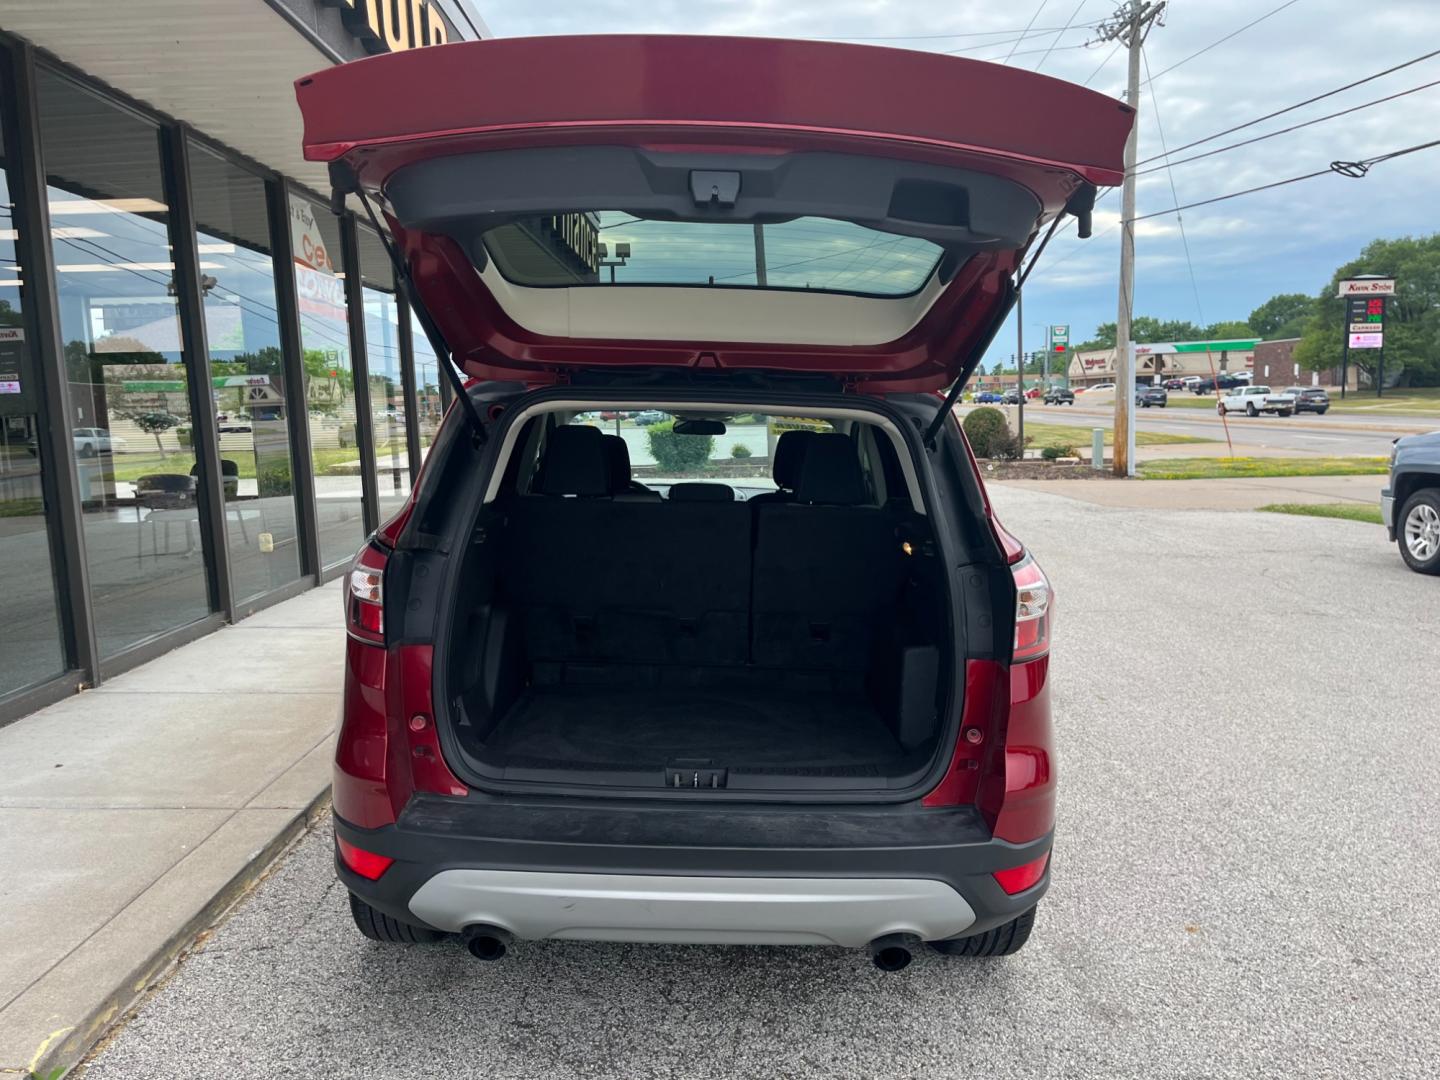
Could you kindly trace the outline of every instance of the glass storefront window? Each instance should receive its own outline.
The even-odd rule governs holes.
[[[159,134],[156,126],[43,67],[37,74],[42,150],[45,161],[65,363],[70,383],[73,427],[93,609],[102,657],[210,613],[198,515],[194,449],[180,433],[190,424],[187,360],[181,342]],[[221,266],[202,256],[201,271],[212,274]]]
[[[34,348],[22,319],[27,282],[17,254],[21,210],[11,198],[7,172],[12,160],[0,131],[0,564],[6,569],[4,616],[0,620],[0,697],[58,674],[65,668],[41,471],[52,466],[41,453],[38,425],[41,404]]]
[[[419,321],[411,314],[412,348],[414,358],[414,382],[418,415],[415,419],[419,437],[420,453],[422,463],[432,445],[444,412],[441,383],[445,377],[439,366],[439,361]]]
[[[312,447],[319,547],[322,566],[329,567],[351,559],[364,539],[362,461],[356,439],[357,416],[344,284],[339,224],[329,210],[293,193],[289,199],[289,216],[306,379],[303,398]]]
[[[379,501],[379,521],[385,521],[402,507],[410,489],[409,459],[407,445],[407,428],[411,420],[405,409],[399,336],[399,315],[393,271],[389,258],[379,239],[370,229],[362,228],[358,232],[365,325],[368,380],[375,446],[377,490]]]
[[[190,148],[191,184],[203,278],[204,310],[226,511],[225,526],[236,603],[242,603],[298,579],[301,571],[287,414],[294,396],[284,377],[265,184],[257,177],[194,142]]]

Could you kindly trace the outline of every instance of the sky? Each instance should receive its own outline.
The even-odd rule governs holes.
[[[1174,213],[1137,223],[1135,314],[1207,323],[1242,318],[1274,293],[1318,293],[1339,265],[1355,257],[1369,240],[1440,232],[1440,146],[1377,165],[1361,180],[1333,174],[1182,212],[1184,239]],[[1173,0],[1145,45],[1139,124],[1138,159],[1159,155],[1163,144],[1175,148],[1440,48],[1440,0],[1396,0],[1368,5],[1349,0],[1296,0],[1248,29],[1240,28],[1282,5],[1285,0]],[[839,38],[869,44],[957,53],[976,60],[1008,63],[1120,97],[1125,85],[1125,56],[1111,44],[1094,44],[1095,24],[1118,6],[1112,0],[744,0],[480,0],[483,15],[496,36],[616,32],[683,33]],[[1440,85],[1372,108],[1235,150],[1142,175],[1137,180],[1138,216],[1239,190],[1440,138]],[[1119,191],[1097,205],[1093,238],[1079,241],[1070,222],[1052,242],[1026,287],[1024,349],[1041,348],[1046,325],[1068,323],[1075,343],[1117,317]],[[1440,79],[1439,56],[1193,150],[1198,153]],[[1007,359],[1015,350],[1014,316],[992,346],[986,362]],[[1235,37],[1187,59],[1238,30]]]

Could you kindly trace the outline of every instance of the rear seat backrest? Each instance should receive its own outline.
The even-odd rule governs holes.
[[[752,658],[758,665],[831,670],[864,670],[884,628],[892,625],[901,582],[900,552],[891,520],[883,510],[870,505],[855,444],[846,434],[816,434],[808,441],[794,504],[770,502],[756,507],[756,545],[754,559]]]
[[[610,471],[602,434],[596,427],[567,425],[553,428],[547,434],[543,452],[533,490],[540,495],[599,497],[610,493]]]
[[[795,498],[795,489],[798,485],[808,442],[815,432],[803,429],[782,432],[776,441],[772,466],[772,476],[777,486],[777,491],[757,494],[749,500],[752,504],[770,502],[793,502]]]

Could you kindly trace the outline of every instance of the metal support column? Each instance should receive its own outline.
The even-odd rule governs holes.
[[[235,618],[235,603],[226,530],[226,504],[212,379],[191,185],[187,129],[182,125],[168,125],[163,129],[164,171],[174,265],[172,279],[175,283],[191,417],[192,447],[196,457],[199,522],[211,610],[220,612],[232,623]]]
[[[0,49],[13,77],[13,108],[8,135],[11,198],[15,207],[16,247],[26,284],[22,296],[26,331],[33,335],[32,354],[39,385],[38,446],[50,544],[67,665],[79,670],[85,682],[93,686],[100,682],[99,653],[86,556],[81,491],[73,444],[74,408],[63,346],[55,263],[50,243],[51,225],[40,137],[34,49],[22,42],[9,50]]]
[[[373,417],[370,398],[367,349],[357,222],[353,214],[346,212],[339,217],[348,326],[350,342],[354,408],[356,412],[356,444],[360,452],[364,531],[367,535],[379,526],[378,488],[373,431]]]
[[[273,252],[279,340],[281,344],[285,409],[291,447],[292,487],[296,505],[296,520],[302,576],[312,576],[318,585],[321,574],[312,451],[308,423],[308,396],[299,318],[287,188],[277,179],[266,182],[270,238]]]

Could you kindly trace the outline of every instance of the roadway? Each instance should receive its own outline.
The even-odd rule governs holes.
[[[1440,420],[1414,416],[1381,416],[1332,413],[1321,416],[1307,413],[1284,418],[1264,415],[1252,418],[1236,414],[1228,418],[1231,439],[1235,445],[1326,456],[1388,456],[1392,442],[1397,436],[1440,428]],[[1136,430],[1213,439],[1223,442],[1226,436],[1220,417],[1213,409],[1171,408],[1137,408]],[[1050,406],[1027,404],[1024,410],[1027,421],[1089,428],[1113,426],[1113,406],[1108,402],[1103,406]],[[1017,408],[1007,405],[1005,411],[1014,419]]]

